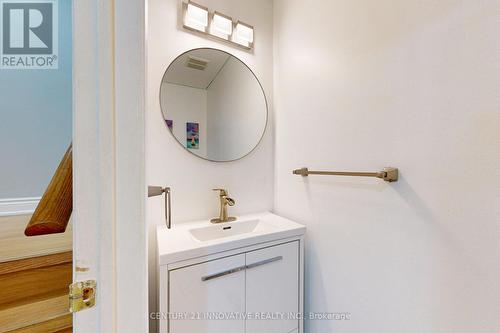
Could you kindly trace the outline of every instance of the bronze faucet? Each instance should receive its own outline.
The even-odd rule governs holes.
[[[232,198],[228,197],[227,191],[224,189],[212,189],[215,191],[219,191],[220,207],[220,214],[219,218],[214,218],[209,221],[212,223],[221,223],[235,221],[237,217],[228,217],[227,210],[227,206],[234,206],[236,201]]]

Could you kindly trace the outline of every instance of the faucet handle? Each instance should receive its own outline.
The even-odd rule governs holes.
[[[217,191],[221,192],[218,194],[221,196],[227,196],[227,191],[225,189],[219,188],[214,188],[213,191]]]

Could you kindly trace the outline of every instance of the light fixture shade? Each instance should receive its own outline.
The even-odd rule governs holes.
[[[254,40],[254,31],[253,27],[244,23],[240,22],[239,21],[236,25],[234,37],[234,41],[239,44],[249,47],[250,47]]]
[[[192,2],[188,2],[185,14],[184,21],[184,25],[189,28],[204,32],[207,32],[208,22],[208,18],[209,14],[208,9],[200,5],[196,4]]]
[[[233,22],[231,17],[215,12],[212,19],[210,26],[210,32],[211,34],[221,38],[228,39],[232,35],[233,27]]]

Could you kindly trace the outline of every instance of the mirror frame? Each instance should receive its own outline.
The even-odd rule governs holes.
[[[267,130],[269,123],[269,106],[266,94],[264,89],[259,79],[252,69],[244,62],[233,54],[224,50],[219,49],[211,47],[199,47],[197,48],[190,49],[180,54],[173,59],[167,67],[162,77],[160,85],[159,94],[159,103],[161,116],[166,130],[170,133],[175,140],[184,150],[197,157],[207,161],[221,163],[232,162],[240,160],[248,156],[257,149],[257,148],[262,142]],[[208,50],[212,50],[219,51],[233,57],[246,67],[254,77],[257,81],[261,89],[264,99],[266,107],[265,114],[266,118],[265,125],[259,140],[251,150],[240,157],[235,159],[229,160],[214,160],[198,155],[191,151],[180,142],[174,134],[168,127],[165,120],[164,115],[162,108],[161,87],[168,72],[171,66],[175,63],[177,59],[188,53],[192,51],[199,50]]]

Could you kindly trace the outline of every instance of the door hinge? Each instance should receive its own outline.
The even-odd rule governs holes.
[[[96,286],[97,284],[95,280],[89,280],[72,283],[74,284],[69,285],[69,296],[70,312],[74,313],[75,312],[81,311],[95,306]]]

